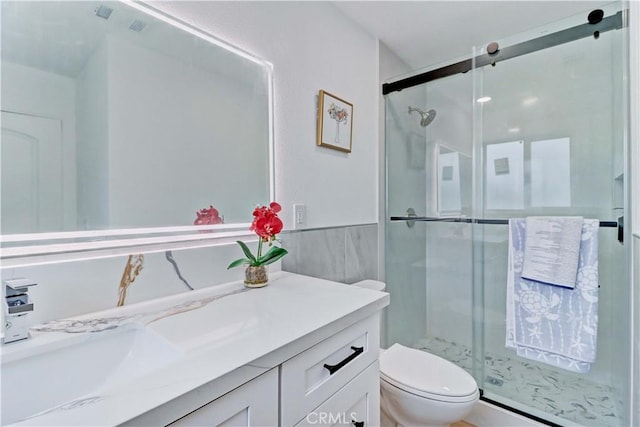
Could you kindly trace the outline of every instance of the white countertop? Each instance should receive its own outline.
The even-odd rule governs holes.
[[[136,324],[155,332],[177,348],[180,354],[176,361],[134,379],[105,386],[95,392],[14,424],[22,426],[63,426],[116,425],[123,424],[206,384],[215,389],[214,381],[225,378],[256,376],[348,326],[377,312],[389,303],[389,294],[285,272],[272,273],[268,287],[247,290],[240,281],[132,305],[48,323],[35,328],[31,340],[3,346],[2,357],[10,360],[20,354],[35,352],[40,344],[73,339],[79,335],[111,333],[96,330]]]

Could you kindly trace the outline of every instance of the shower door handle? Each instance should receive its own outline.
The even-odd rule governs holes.
[[[337,364],[333,365],[326,364],[322,365],[329,371],[330,375],[332,375],[346,365],[364,351],[364,347],[359,347],[351,346],[353,353],[343,360]]]
[[[407,219],[408,218],[416,218],[417,216],[416,212],[415,212],[414,208],[410,207],[409,207],[406,212]],[[413,228],[415,224],[415,220],[409,219],[406,222],[406,224],[408,228]]]

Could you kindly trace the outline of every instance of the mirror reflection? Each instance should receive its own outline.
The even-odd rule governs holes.
[[[469,215],[471,211],[472,196],[470,190],[470,186],[466,184],[471,182],[472,174],[472,162],[470,157],[463,153],[457,152],[442,144],[436,144],[437,154],[437,174],[438,214],[441,216],[452,216]]]
[[[270,127],[269,65],[236,51],[231,51],[183,29],[120,2],[2,1],[2,43],[1,234],[194,225],[199,210],[213,206],[224,223],[250,222],[251,207],[270,200],[269,159]]]

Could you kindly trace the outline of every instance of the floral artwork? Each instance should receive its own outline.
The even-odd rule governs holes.
[[[346,124],[349,115],[346,109],[339,107],[333,103],[332,103],[328,110],[329,115],[332,119],[336,121],[336,130],[334,142],[338,145],[340,145],[340,124]]]
[[[237,241],[246,257],[233,261],[228,267],[228,269],[242,265],[248,265],[254,267],[267,265],[277,261],[288,253],[285,249],[274,245],[273,242],[277,240],[275,236],[283,230],[283,224],[278,215],[282,208],[277,202],[271,202],[269,206],[259,206],[254,209],[253,216],[254,218],[249,229],[259,235],[258,248],[255,256],[244,242]],[[267,243],[271,248],[263,255],[263,243]]]
[[[351,153],[352,137],[353,108],[352,104],[326,92],[321,89],[318,99],[318,118],[317,145],[349,153]]]
[[[224,221],[224,219],[220,217],[217,209],[216,209],[210,204],[209,208],[205,208],[201,209],[196,212],[196,218],[194,221],[194,225],[203,225],[222,224]]]

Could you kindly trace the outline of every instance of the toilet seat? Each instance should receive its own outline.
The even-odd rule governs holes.
[[[380,354],[380,363],[381,379],[394,386],[409,393],[428,399],[446,402],[467,402],[478,398],[478,389],[477,384],[471,375],[458,366],[442,358],[423,351],[406,347],[396,343]]]

